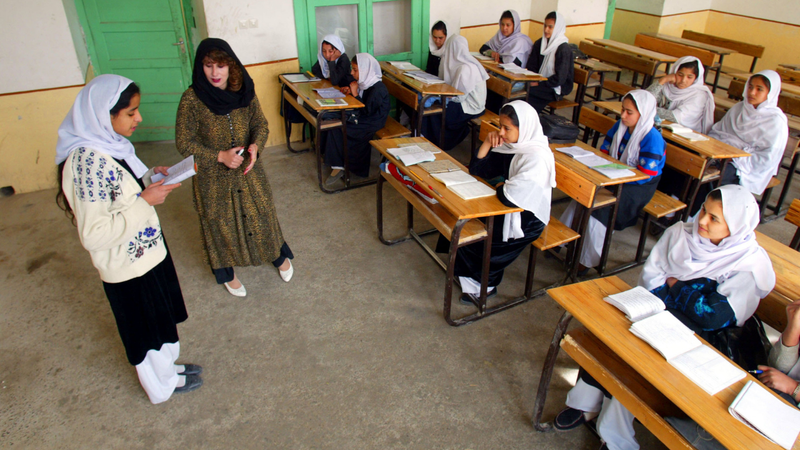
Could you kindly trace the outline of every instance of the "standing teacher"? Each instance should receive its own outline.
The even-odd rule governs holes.
[[[268,125],[256,96],[253,81],[226,41],[209,37],[200,43],[195,58],[191,87],[184,92],[178,109],[176,128],[176,146],[183,156],[193,155],[199,171],[194,180],[194,204],[200,219],[201,235],[207,258],[218,284],[223,284],[232,295],[243,298],[247,292],[234,273],[233,266],[256,266],[270,262],[277,268],[282,279],[287,282],[292,278],[293,268],[290,260],[294,257],[283,237],[273,202],[271,189],[258,157],[258,151],[264,148],[268,134]]]

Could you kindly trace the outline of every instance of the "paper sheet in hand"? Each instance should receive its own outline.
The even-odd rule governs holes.
[[[476,179],[467,173],[463,171],[456,171],[452,172],[432,174],[433,178],[442,183],[449,188],[456,185],[468,183],[477,182],[477,179]]]
[[[329,99],[342,98],[347,97],[342,92],[335,88],[321,88],[313,90],[317,92],[318,96],[319,94],[322,98]]]
[[[785,404],[759,384],[753,381],[748,381],[739,394],[729,407],[729,411],[731,415],[757,431],[766,437],[784,448],[790,450],[800,433],[800,410]]]
[[[191,155],[168,169],[168,174],[166,177],[161,174],[153,174],[151,177],[151,182],[154,183],[164,179],[164,185],[169,185],[178,183],[195,175],[197,168],[194,162],[194,156]]]
[[[745,372],[733,364],[730,360],[723,356],[707,345],[702,345],[667,361],[710,395],[714,395],[746,376]]]

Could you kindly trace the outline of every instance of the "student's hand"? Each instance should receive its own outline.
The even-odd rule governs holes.
[[[677,76],[674,74],[669,74],[662,77],[659,80],[659,84],[663,86],[664,85],[668,83],[676,84],[677,80]]]
[[[792,378],[776,369],[771,367],[758,365],[758,368],[764,372],[758,376],[759,380],[766,386],[774,389],[789,395],[792,395],[798,384],[798,382],[792,379]]]
[[[783,344],[790,347],[797,345],[800,341],[800,300],[797,300],[786,306],[787,321],[787,325],[781,336]]]
[[[667,278],[666,282],[669,288],[672,288],[677,281],[678,281],[677,279],[673,277],[668,277],[670,278]]]
[[[168,175],[168,171],[169,167],[165,166],[157,166],[153,168],[154,172],[155,173],[160,174],[166,176]]]
[[[237,154],[241,150],[245,147],[235,147],[228,150],[219,152],[218,155],[218,162],[223,164],[227,167],[231,169],[235,169],[239,167],[242,163],[244,159],[243,157]]]
[[[356,81],[352,81],[349,86],[350,94],[354,96],[354,97],[357,96],[359,88],[358,87],[358,82]]]
[[[494,60],[494,61],[499,63],[500,61],[500,54],[494,51],[491,52],[491,56]]]
[[[504,144],[505,143],[504,139],[500,136],[498,132],[494,131],[493,131],[488,134],[486,138],[486,142],[489,142],[490,147],[492,148],[499,147],[499,146]]]
[[[341,92],[346,95],[351,94],[350,88],[349,86],[339,87],[340,92]]]
[[[252,169],[257,159],[257,156],[258,148],[257,144],[251,144],[248,148],[248,150],[247,150],[250,155],[251,161],[249,165],[247,167],[244,172],[245,175]]]
[[[328,61],[335,61],[343,54],[338,49],[334,47],[333,50],[333,52],[330,60]]]
[[[140,197],[144,199],[151,206],[162,204],[171,191],[180,186],[180,183],[163,186],[164,179],[150,185],[145,190],[141,192]]]

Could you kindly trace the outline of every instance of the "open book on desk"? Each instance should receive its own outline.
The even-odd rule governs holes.
[[[424,162],[435,161],[436,158],[434,154],[421,148],[415,144],[410,146],[387,149],[387,152],[400,161],[406,166],[410,166]]]
[[[320,81],[320,78],[316,77],[311,77],[303,73],[295,73],[291,74],[283,74],[284,78],[289,82],[294,83],[309,82],[316,81]]]
[[[621,164],[609,162],[607,159],[600,156],[591,151],[586,150],[577,146],[566,147],[556,148],[555,150],[561,153],[566,154],[581,163],[597,171],[610,179],[624,178],[636,175],[629,167]]]
[[[760,384],[753,381],[748,381],[728,409],[731,415],[769,439],[787,450],[792,448],[800,432],[800,410],[786,404],[777,398]]]
[[[194,161],[194,156],[191,155],[178,163],[170,167],[169,167],[167,176],[157,173],[152,175],[150,179],[152,183],[154,183],[164,179],[164,185],[169,185],[178,183],[193,176],[197,173],[197,167]]]
[[[405,75],[411,78],[419,81],[426,84],[442,84],[446,82],[442,79],[437,77],[420,70],[415,71],[407,71],[403,73]]]
[[[691,141],[704,141],[709,140],[709,138],[701,134],[695,132],[690,128],[681,125],[677,123],[662,124],[662,128],[669,130],[674,134],[678,136],[682,137]]]
[[[634,322],[629,329],[633,334],[646,342],[663,356],[674,367],[712,396],[747,375],[729,360],[698,339],[693,332],[668,311],[661,300],[643,287],[639,287],[609,296],[603,299],[624,312]]]

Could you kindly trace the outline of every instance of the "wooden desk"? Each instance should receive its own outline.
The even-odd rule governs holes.
[[[776,275],[776,285],[774,290],[784,296],[794,300],[800,299],[800,253],[786,245],[767,236],[760,232],[756,231],[757,241],[768,253]]]
[[[399,144],[429,142],[423,137],[375,140],[369,142],[390,162],[396,165],[400,171],[411,178],[424,191],[439,202],[432,206],[389,175],[384,173],[378,180],[377,197],[378,235],[383,244],[392,245],[412,239],[416,240],[426,251],[446,272],[443,313],[445,319],[451,326],[458,326],[470,323],[524,302],[526,298],[516,299],[497,305],[488,307],[486,300],[493,228],[495,216],[524,211],[520,208],[511,208],[504,205],[494,196],[470,200],[464,200],[432,177],[424,170],[418,167],[407,167],[388,152],[389,148],[396,148]],[[455,319],[451,318],[452,294],[452,287],[454,280],[454,267],[458,247],[484,241],[484,256],[482,268],[481,291],[477,312],[462,318]],[[383,235],[383,182],[391,184],[408,201],[407,210],[408,234],[404,237],[393,240],[386,240]],[[446,265],[422,240],[420,236],[438,230],[450,240],[449,260]],[[430,221],[436,228],[423,233],[416,233],[413,228],[413,213],[415,209]],[[436,160],[449,160],[466,172],[469,170],[444,151],[436,154]],[[485,218],[485,223],[476,219]]]
[[[586,89],[593,87],[595,88],[594,96],[588,96],[595,100],[600,100],[606,73],[617,73],[619,78],[620,73],[622,70],[620,67],[610,64],[602,62],[598,60],[589,58],[590,59],[575,59],[573,63],[588,71],[588,79],[585,87],[581,94],[577,93],[575,95],[586,95]],[[584,103],[583,98],[575,99],[579,101],[578,111]],[[597,84],[595,85],[593,80],[596,73]],[[591,87],[589,83],[593,83]]]
[[[348,94],[344,99],[348,105],[320,106],[316,100],[322,98],[313,90],[334,87],[329,80],[324,80],[313,82],[291,83],[281,74],[279,79],[283,86],[282,90],[284,102],[292,106],[311,124],[315,127],[314,149],[316,153],[317,163],[318,183],[321,190],[326,193],[332,193],[350,189],[374,183],[374,179],[361,183],[351,184],[350,179],[346,125],[346,112],[364,107],[363,103]],[[321,132],[342,127],[344,155],[344,175],[345,187],[337,190],[329,190],[324,185],[322,177],[322,152],[320,145]],[[291,124],[288,119],[288,114],[285,114],[284,120],[287,146],[291,152],[300,153],[308,150],[298,151],[293,150],[290,143],[291,135]],[[302,99],[302,105],[297,101],[298,97]]]
[[[782,64],[782,63],[777,65],[787,68],[791,70],[793,70],[800,71],[800,65],[790,64]]]
[[[781,95],[800,96],[800,86],[793,84],[782,82],[781,85]],[[726,75],[730,76],[736,80],[745,82],[754,74],[741,72],[726,72]]]
[[[504,69],[497,63],[492,60],[478,60],[486,70],[490,77],[487,81],[487,88],[501,96],[505,103],[515,98],[519,98],[526,99],[530,90],[531,82],[545,81],[547,78],[541,75],[532,75],[516,74],[509,72]],[[513,85],[519,82],[524,83],[524,89],[518,92],[513,92]],[[511,81],[503,80],[497,76],[503,77]]]
[[[728,449],[781,449],[776,445],[732,416],[727,409],[746,383],[755,380],[750,374],[713,396],[708,394],[665,360],[660,354],[644,341],[634,336],[629,330],[631,323],[619,310],[602,300],[603,297],[630,289],[628,285],[617,277],[607,277],[552,289],[547,292],[565,311],[557,327],[544,366],[535,402],[533,424],[540,432],[549,429],[549,424],[540,423],[550,379],[561,340],[573,315],[595,337],[613,353],[654,388],[711,434]],[[693,448],[655,412],[639,399],[620,395],[616,398],[625,405],[635,416],[670,448]],[[625,385],[607,385],[608,389],[620,392],[627,390]]]
[[[389,84],[396,80],[413,92],[413,96],[408,96],[400,94],[395,96],[395,98],[411,107],[415,112],[412,119],[413,131],[416,136],[420,137],[423,117],[429,115],[441,114],[442,120],[439,146],[444,143],[446,108],[446,97],[463,95],[465,94],[449,85],[443,83],[437,84],[427,84],[403,74],[405,71],[400,69],[385,61],[381,61],[380,66],[384,74],[384,81],[391,94],[393,90]],[[440,106],[430,108],[426,110],[424,106],[427,100],[432,97],[439,97],[440,101]],[[386,73],[392,77],[387,81]],[[423,96],[420,101],[418,95]]]
[[[644,81],[645,86],[658,71],[658,66],[661,64],[665,64],[665,72],[669,72],[669,66],[679,58],[662,53],[644,49],[636,46],[608,39],[586,38],[589,41],[602,46],[616,49],[638,56],[650,59],[656,62],[655,68],[649,79]]]

